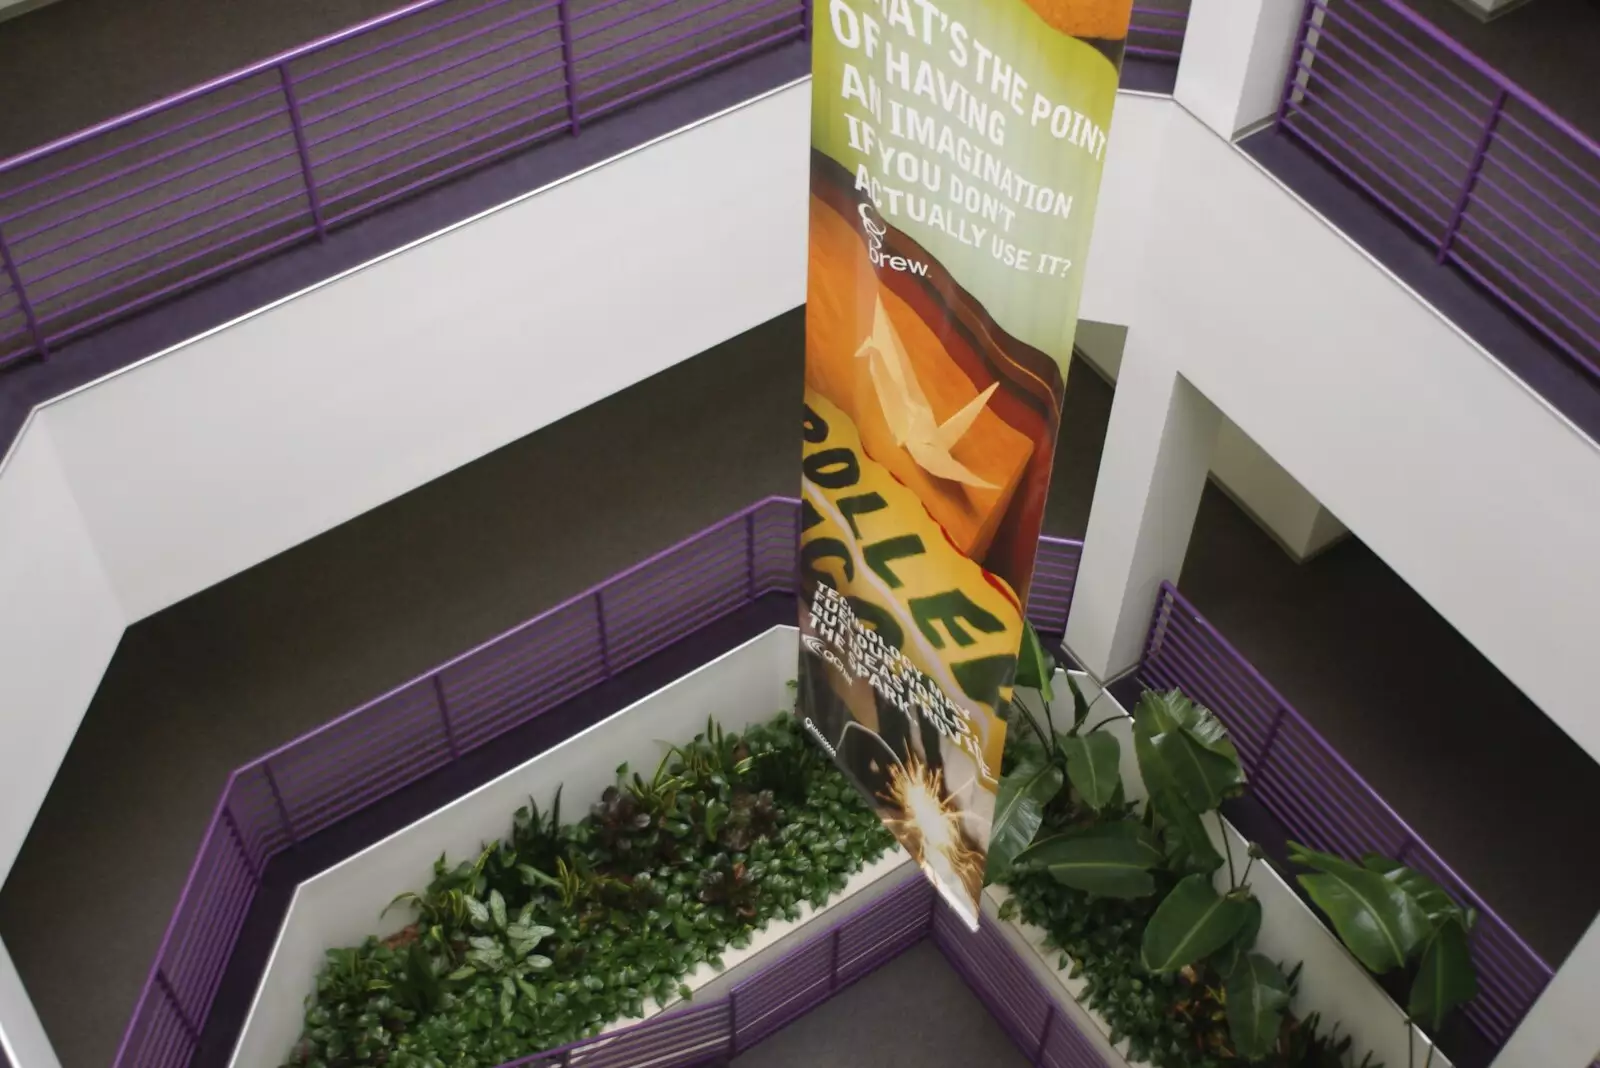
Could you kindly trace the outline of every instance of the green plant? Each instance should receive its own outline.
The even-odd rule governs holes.
[[[1032,625],[1026,623],[1010,708],[1030,727],[1028,732],[1014,732],[998,793],[989,847],[987,877],[991,881],[1004,881],[1013,863],[1035,841],[1049,814],[1054,827],[1077,827],[1096,822],[1099,814],[1116,813],[1125,808],[1119,769],[1121,750],[1117,738],[1100,730],[1117,716],[1085,729],[1091,706],[1070,674],[1066,679],[1074,702],[1074,716],[1067,730],[1058,732],[1053,717],[1055,660],[1045,649]],[[1023,697],[1030,691],[1040,701],[1037,713]],[[1092,851],[1098,847],[1086,844],[1066,849]]]
[[[1296,877],[1314,904],[1327,915],[1337,934],[1354,956],[1375,976],[1406,968],[1412,977],[1407,1005],[1408,1051],[1414,1047],[1409,1038],[1409,1025],[1414,1021],[1436,1032],[1453,1010],[1476,996],[1478,983],[1467,940],[1477,917],[1474,909],[1460,907],[1441,886],[1419,871],[1377,854],[1368,854],[1358,864],[1290,842],[1290,861],[1313,871]],[[1435,1045],[1430,1043],[1425,1065],[1432,1062]]]
[[[1289,1015],[1295,979],[1254,949],[1262,912],[1248,885],[1251,867],[1262,855],[1252,846],[1241,872],[1218,808],[1246,788],[1240,758],[1219,718],[1178,691],[1142,694],[1129,723],[1134,753],[1149,799],[1142,809],[1128,804],[1120,773],[1121,744],[1105,727],[1120,715],[1087,727],[1091,706],[1069,675],[1074,714],[1068,729],[1058,732],[1050,708],[1054,665],[1031,629],[1025,633],[1012,705],[1022,719],[1009,735],[991,845],[990,875],[1011,887],[1013,906],[1042,927],[1090,981],[1086,996],[1112,1023],[1116,1038],[1127,1038],[1136,1056],[1183,1068],[1227,1061],[1296,1066],[1335,1063],[1348,1045]],[[1227,879],[1220,891],[1215,884],[1224,865]]]
[[[805,904],[823,905],[865,864],[884,854],[893,840],[854,789],[786,714],[734,736],[711,723],[703,736],[669,751],[648,780],[624,768],[582,820],[561,825],[559,800],[544,814],[531,802],[513,816],[509,835],[455,866],[441,856],[426,890],[400,895],[391,906],[411,909],[414,922],[389,939],[331,951],[307,1009],[305,1032],[288,1059],[298,1068],[489,1068],[594,1034],[613,1021],[690,993],[684,981],[699,966],[721,967],[723,953],[749,946],[756,932],[775,917],[797,918]]]

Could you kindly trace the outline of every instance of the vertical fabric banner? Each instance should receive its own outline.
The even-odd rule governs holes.
[[[800,685],[797,715],[847,772],[951,905],[976,928],[1012,684],[1053,457],[1087,251],[1132,0],[815,0],[809,250],[801,532]]]

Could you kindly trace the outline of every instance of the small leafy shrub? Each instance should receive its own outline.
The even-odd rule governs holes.
[[[648,778],[622,765],[613,784],[574,825],[560,823],[560,793],[547,814],[532,803],[514,813],[510,835],[453,867],[441,856],[426,890],[402,895],[390,906],[410,909],[415,921],[394,937],[330,951],[306,1010],[304,1033],[287,1060],[290,1068],[487,1068],[592,1035],[619,1018],[643,1016],[648,1002],[689,996],[682,979],[703,963],[721,968],[721,953],[749,946],[753,934],[775,918],[798,919],[802,904],[823,905],[858,871],[890,849],[894,840],[846,780],[785,714],[736,736],[709,722],[706,732],[668,751]]]

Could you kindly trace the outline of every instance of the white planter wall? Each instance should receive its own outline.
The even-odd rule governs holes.
[[[233,1055],[233,1068],[277,1068],[301,1033],[305,998],[312,990],[327,949],[359,944],[369,935],[388,936],[412,922],[410,911],[403,908],[378,916],[398,894],[424,887],[441,852],[453,863],[477,856],[483,845],[507,834],[513,812],[531,797],[546,811],[560,787],[565,821],[579,818],[614,780],[616,767],[625,761],[648,778],[670,743],[683,743],[705,729],[708,715],[732,732],[766,720],[793,705],[788,683],[796,674],[798,646],[796,629],[778,626],[674,682],[299,886]],[[722,954],[727,968],[720,976],[706,965],[686,980],[691,989],[714,996],[755,968],[755,958],[773,949],[786,949],[805,936],[801,929],[821,915],[859,908],[916,874],[909,857],[897,849],[853,877],[829,910],[805,908],[798,922],[775,921],[753,938],[751,946]]]

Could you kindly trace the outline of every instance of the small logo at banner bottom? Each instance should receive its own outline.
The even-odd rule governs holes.
[[[822,748],[833,758],[837,759],[837,752],[835,748],[822,733],[810,717],[804,717],[804,727],[815,739]]]

